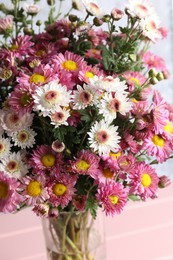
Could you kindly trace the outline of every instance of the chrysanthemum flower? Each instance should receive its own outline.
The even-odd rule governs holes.
[[[117,131],[118,127],[117,126],[109,125],[109,123],[104,120],[102,120],[99,122],[96,121],[95,123],[91,128],[90,132],[88,132],[89,138],[88,137],[90,148],[94,150],[93,151],[98,153],[100,155],[107,154],[111,151],[116,152],[119,147],[118,143],[120,138]]]
[[[97,174],[99,170],[99,157],[95,154],[91,152],[88,150],[81,150],[78,154],[75,160],[70,163],[72,170],[76,173],[86,175],[86,174],[91,176],[92,178],[93,176],[93,174]]]
[[[63,208],[67,206],[69,202],[70,201],[71,201],[75,191],[74,184],[75,186],[75,182],[74,179],[70,174],[66,173],[62,173],[54,176],[56,177],[48,183],[47,185],[48,193],[50,197],[48,200],[49,203],[56,207],[60,205]]]
[[[92,67],[93,66],[83,66],[82,70],[79,71],[79,77],[80,81],[87,83],[90,83],[92,79],[96,76],[99,77],[104,76],[104,72],[96,66]]]
[[[87,12],[90,14],[96,16],[94,17],[102,18],[104,15],[104,13],[100,6],[98,4],[96,0],[91,0],[93,1],[89,0],[83,0],[83,3],[85,7]]]
[[[15,153],[13,152],[7,157],[1,159],[0,170],[5,172],[11,177],[20,178],[28,173],[28,168],[27,164],[25,164],[22,160],[22,158],[20,152]]]
[[[167,140],[166,139],[163,135],[159,134],[155,134],[154,132],[150,132],[146,138],[144,140],[143,146],[142,148],[147,151],[148,155],[151,156],[156,156],[157,161],[161,163],[165,161],[170,155],[172,151],[172,144]]]
[[[51,113],[50,114],[51,124],[55,126],[55,128],[59,127],[61,125],[68,125],[68,121],[67,121],[70,115],[69,109],[63,108],[64,109],[60,108],[57,110],[55,111],[57,112]]]
[[[38,14],[41,8],[37,5],[33,3],[31,4],[25,4],[24,9],[28,15],[32,15],[33,16],[37,14],[37,12]]]
[[[100,95],[100,94],[94,86],[90,85],[88,85],[84,84],[82,88],[80,85],[77,85],[77,90],[72,92],[74,93],[73,97],[73,108],[78,110],[86,108],[88,106],[93,106],[93,105],[98,103],[98,99]]]
[[[10,178],[3,173],[5,172],[0,171],[0,212],[7,213],[16,211],[16,210],[21,202],[22,202],[22,198],[17,192],[17,188],[18,190],[19,183],[16,178]]]
[[[167,70],[167,69],[164,59],[157,55],[156,55],[149,51],[148,51],[145,53],[144,54],[142,58],[143,62],[147,65],[148,69],[150,69],[154,68],[158,71],[163,71]]]
[[[148,164],[144,163],[146,162],[142,162],[137,164],[132,174],[129,175],[130,180],[129,187],[130,185],[130,189],[129,193],[133,194],[138,195],[144,200],[147,198],[153,198],[157,195],[156,194],[158,187],[159,179],[154,168],[153,168]]]
[[[32,209],[34,213],[38,216],[43,218],[46,217],[44,218],[48,217],[49,209],[49,205],[45,203],[38,203],[40,204],[36,204],[33,208],[34,209]]]
[[[12,32],[13,28],[13,23],[14,25],[13,21],[13,17],[11,16],[6,16],[5,18],[1,18],[0,21],[0,34],[6,33],[8,32]]]
[[[35,140],[36,132],[33,130],[28,128],[26,129],[20,130],[12,133],[11,136],[14,143],[14,145],[15,145],[21,148],[22,149],[34,147],[32,146],[35,144]]]
[[[10,143],[10,139],[6,138],[0,137],[0,159],[3,158],[5,158],[9,156],[12,144]]]
[[[106,214],[106,215],[110,215],[114,216],[116,213],[119,214],[121,213],[127,201],[128,193],[127,191],[121,183],[117,183],[114,181],[108,181],[106,184],[100,183],[98,187],[97,199],[99,204],[103,207]]]
[[[85,209],[87,198],[87,196],[85,195],[74,195],[72,199],[72,202],[75,208],[80,211],[84,211]]]
[[[29,206],[33,206],[33,205],[42,203],[46,201],[49,197],[45,186],[45,180],[42,175],[36,178],[32,178],[28,176],[21,178],[21,184],[19,188],[19,189],[23,190],[21,192],[21,194],[24,198],[24,202]]]
[[[126,79],[129,86],[129,90],[130,92],[134,91],[136,86],[141,86],[146,80],[145,76],[142,73],[138,72],[128,71],[123,73],[123,77]]]
[[[153,7],[149,5],[148,1],[146,0],[128,0],[129,4],[127,6],[126,4],[126,9],[128,13],[129,14],[133,17],[142,18],[144,18],[152,14],[153,12]]]
[[[38,146],[35,150],[32,151],[32,155],[30,160],[30,164],[34,171],[38,172],[39,173],[44,173],[44,171],[51,171],[54,169],[58,169],[58,168],[62,163],[62,158],[60,154],[55,152],[52,148],[46,145],[40,145],[42,146]]]
[[[104,115],[105,120],[106,120],[110,122],[116,118],[118,113],[125,116],[131,109],[132,105],[128,98],[127,99],[127,95],[122,94],[118,92],[117,91],[114,95],[114,96],[110,93],[105,93],[100,102],[98,106],[99,108],[99,113]]]
[[[47,116],[50,114],[54,113],[59,110],[60,110],[60,106],[68,106],[70,101],[70,93],[71,92],[67,91],[66,87],[62,86],[62,85],[55,81],[54,81],[47,84],[46,84],[40,88],[37,88],[35,92],[32,96],[34,100],[34,110],[39,112],[40,115]]]

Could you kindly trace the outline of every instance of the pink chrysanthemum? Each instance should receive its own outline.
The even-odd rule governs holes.
[[[128,193],[127,191],[121,183],[117,183],[113,181],[110,181],[105,184],[101,183],[100,184],[98,187],[98,192],[96,196],[99,204],[103,207],[106,214],[106,215],[110,215],[114,216],[116,213],[119,214],[121,213],[127,201]]]
[[[85,195],[74,195],[72,201],[72,202],[76,209],[80,211],[84,211],[85,209],[87,198],[87,196]]]
[[[38,146],[35,150],[33,150],[31,158],[29,164],[30,162],[30,166],[33,168],[34,172],[43,173],[46,171],[47,173],[53,171],[54,169],[58,170],[60,166],[61,164],[62,166],[62,157],[60,153],[56,153],[50,146],[44,145],[40,145],[42,146]]]
[[[87,83],[89,83],[91,79],[95,78],[93,77],[96,76],[100,77],[105,75],[103,71],[96,66],[92,67],[93,66],[84,66],[80,72],[79,70],[79,77],[80,81]]]
[[[143,74],[139,72],[127,71],[128,72],[124,72],[122,76],[126,79],[129,86],[129,90],[130,92],[134,91],[135,87],[137,87],[143,85],[146,80],[146,78]]]
[[[24,198],[26,205],[31,206],[45,202],[49,197],[47,193],[47,191],[45,187],[45,179],[41,176],[40,176],[36,178],[32,178],[28,176],[21,178],[21,184],[19,188],[23,191],[21,193]]]
[[[65,18],[61,19],[57,21],[52,24],[47,26],[46,29],[47,32],[53,35],[56,35],[56,39],[64,38],[67,37],[67,38],[70,37],[71,32],[72,30],[71,26],[71,22],[67,19],[63,19]]]
[[[20,74],[18,78],[17,76],[17,81],[19,84],[23,84],[30,87],[32,85],[36,87],[36,86],[40,86],[45,84],[51,81],[58,80],[58,76],[57,65],[56,65],[52,67],[48,64],[44,65],[41,64],[41,65],[35,67],[32,74],[29,70],[28,73],[22,72]]]
[[[159,56],[158,56],[154,54],[149,51],[145,53],[142,58],[144,63],[147,65],[148,69],[150,69],[154,68],[159,71],[163,71],[167,70],[166,65],[164,59]]]
[[[16,178],[10,178],[4,174],[5,173],[1,171],[0,174],[0,212],[7,213],[16,211],[19,205],[22,201],[22,197],[17,193],[17,188],[18,190],[19,183]]]
[[[155,90],[154,92],[153,99],[153,105],[152,112],[154,124],[154,130],[158,133],[159,133],[161,128],[162,130],[165,125],[167,120],[168,120],[168,116],[169,114],[167,108],[167,104],[166,102],[159,92]]]
[[[10,96],[8,100],[9,105],[10,105],[13,110],[18,112],[19,114],[23,115],[26,113],[30,113],[32,110],[33,104],[33,100],[32,95],[34,90],[32,86],[29,87],[29,86],[23,84],[21,85],[17,85],[14,90],[15,91],[12,91]]]
[[[159,179],[154,168],[144,162],[142,162],[137,164],[132,174],[129,175],[130,180],[129,187],[130,185],[130,189],[129,193],[133,194],[138,195],[144,200],[150,197],[151,198],[155,198],[158,187]]]
[[[132,99],[133,104],[131,112],[138,117],[142,116],[149,113],[149,105],[148,101],[137,101],[136,99]]]
[[[76,160],[71,162],[71,166],[73,171],[76,173],[86,175],[86,174],[92,176],[93,174],[97,174],[99,166],[99,160],[100,160],[98,156],[97,155],[93,153],[88,150],[81,150],[77,156]]]
[[[50,197],[47,201],[53,205],[51,206],[55,206],[56,207],[60,205],[63,208],[67,206],[70,201],[71,201],[74,194],[75,190],[74,186],[76,182],[76,179],[71,175],[67,173],[59,173],[61,174],[56,174],[53,179],[49,181],[47,185],[48,193]]]
[[[172,144],[168,140],[167,141],[163,135],[154,133],[155,132],[150,131],[148,135],[144,140],[143,146],[142,148],[147,151],[148,155],[151,156],[156,156],[157,161],[161,163],[165,161],[170,155],[172,151]]]
[[[5,18],[1,18],[0,21],[0,34],[6,33],[7,31],[10,32],[13,30],[13,23],[14,25],[13,21],[13,17],[11,16],[6,16]]]

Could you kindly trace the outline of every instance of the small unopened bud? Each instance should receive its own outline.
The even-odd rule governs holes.
[[[112,18],[117,21],[121,19],[122,18],[124,14],[123,11],[119,10],[121,9],[114,8],[111,13]]]
[[[42,22],[41,20],[38,20],[36,23],[37,26],[41,26]]]
[[[159,188],[164,188],[170,185],[171,184],[171,180],[166,176],[164,175],[160,177],[159,178],[159,183],[158,184]]]
[[[60,140],[57,140],[52,143],[52,148],[55,152],[59,152],[59,153],[63,151],[65,148],[65,147],[64,143],[59,141]]]
[[[76,22],[78,19],[79,18],[75,15],[71,14],[69,16],[69,20],[72,22]]]
[[[163,73],[164,79],[169,79],[170,78],[170,74],[168,70],[165,70],[161,73]]]
[[[164,80],[164,76],[162,72],[158,72],[156,76],[156,77],[158,80],[159,81]]]
[[[105,21],[106,23],[110,21],[111,17],[110,15],[104,15],[102,19],[104,23]]]
[[[34,32],[33,29],[27,27],[26,26],[23,30],[24,33],[28,35],[33,35]]]
[[[158,83],[158,79],[156,77],[152,77],[150,80],[150,84],[155,85]]]
[[[97,26],[101,26],[103,23],[104,22],[100,19],[96,17],[93,19],[93,22],[96,27]]]
[[[55,0],[47,0],[47,4],[50,6],[56,5],[55,4]]]
[[[49,209],[48,217],[51,218],[57,218],[59,214],[59,212],[57,208],[53,208]]]
[[[148,72],[149,76],[149,77],[153,78],[151,77],[156,77],[157,73],[158,72],[154,69],[150,69],[149,74]]]

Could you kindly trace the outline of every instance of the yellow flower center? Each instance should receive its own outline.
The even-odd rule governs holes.
[[[85,77],[89,78],[93,78],[94,76],[94,74],[92,72],[88,71],[85,73]]]
[[[29,139],[29,133],[27,131],[23,130],[24,131],[20,131],[17,135],[17,139],[21,142],[24,143],[28,141]]]
[[[167,121],[166,125],[164,126],[164,130],[170,134],[173,134],[173,128],[171,122]]]
[[[30,196],[35,197],[39,196],[41,194],[42,190],[42,186],[40,182],[36,181],[32,181],[28,184],[27,188],[27,192]]]
[[[68,61],[63,62],[63,65],[62,63],[63,68],[70,71],[74,71],[77,70],[77,66],[76,62],[75,62],[71,60],[66,60]]]
[[[156,146],[163,147],[165,143],[164,139],[158,135],[154,135],[154,138],[153,136],[152,141]]]
[[[31,96],[29,94],[25,93],[21,96],[20,100],[20,104],[23,106],[27,106],[30,102],[31,100]]]
[[[42,49],[40,51],[39,49],[36,53],[36,55],[40,57],[46,54],[46,51]]]
[[[18,49],[18,46],[15,44],[11,45],[11,47],[9,49],[12,51],[14,51]]]
[[[2,182],[0,182],[0,199],[5,199],[7,197],[8,193],[8,185],[6,183]]]
[[[141,182],[141,184],[145,187],[149,187],[150,186],[152,181],[151,182],[151,178],[149,174],[145,173],[142,175]]]
[[[64,184],[60,183],[56,184],[53,186],[53,193],[58,196],[60,196],[64,195],[67,189],[67,188]]]
[[[110,200],[113,205],[116,205],[118,203],[119,199],[117,196],[113,195],[108,197],[110,198]]]
[[[138,103],[139,102],[136,98],[132,98],[131,101],[134,103]]]
[[[90,165],[84,160],[80,160],[76,165],[77,169],[80,170],[84,170],[85,171],[89,169]]]
[[[42,164],[47,167],[51,167],[55,165],[56,159],[54,155],[52,154],[45,154],[41,159]]]
[[[119,157],[121,156],[121,152],[115,153],[110,152],[109,155],[110,156],[114,158],[115,160]]]
[[[133,82],[135,83],[133,84],[139,85],[139,80],[137,78],[133,77],[132,77],[129,79]]]
[[[29,83],[36,83],[34,84],[44,83],[46,81],[44,76],[39,74],[34,74],[36,73],[33,74],[30,76]]]
[[[111,170],[107,168],[107,169],[102,170],[103,174],[105,177],[106,178],[113,178],[114,174]]]

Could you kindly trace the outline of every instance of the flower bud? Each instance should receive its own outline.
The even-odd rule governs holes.
[[[47,4],[50,6],[56,5],[55,4],[55,0],[47,0]]]
[[[34,32],[33,29],[26,27],[23,29],[24,34],[31,35],[33,35]]]
[[[75,22],[79,19],[78,18],[76,15],[70,14],[69,17],[68,17],[71,22]]]
[[[110,21],[111,17],[110,15],[104,15],[102,19],[104,23],[105,21],[106,23]]]
[[[65,148],[65,147],[64,143],[59,141],[60,140],[57,140],[52,143],[52,148],[55,152],[59,152],[59,153],[63,151]]]
[[[150,80],[150,84],[155,85],[158,83],[158,79],[156,77],[152,77]]]
[[[41,20],[38,20],[36,23],[37,26],[41,26],[42,22]]]
[[[150,77],[153,78],[151,77],[156,77],[157,73],[157,71],[156,70],[152,68],[152,70],[151,68],[148,74],[149,74],[149,78]]]
[[[164,175],[160,177],[159,178],[159,183],[158,184],[159,188],[164,188],[170,185],[171,184],[171,180],[166,176]]]
[[[168,70],[165,70],[161,73],[163,73],[164,79],[169,79],[170,78],[170,74]]]
[[[121,9],[114,8],[111,13],[112,18],[117,21],[121,19],[122,18],[124,14],[123,11],[119,10]]]
[[[164,76],[162,72],[158,72],[156,76],[156,77],[158,80],[159,81],[164,80]]]
[[[103,23],[104,22],[100,19],[96,17],[93,19],[93,22],[96,27],[97,26],[101,26]]]

